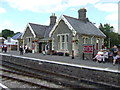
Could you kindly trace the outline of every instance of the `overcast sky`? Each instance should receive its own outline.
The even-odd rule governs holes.
[[[57,17],[57,21],[60,17],[60,16],[64,14],[65,15],[71,16],[77,18],[78,18],[78,14],[77,11],[81,8],[86,8],[87,10],[87,16],[91,22],[96,23],[96,24],[94,25],[99,26],[100,23],[106,24],[107,23],[113,26],[114,27],[116,32],[118,31],[118,4],[119,0],[0,0],[0,31],[4,29],[9,29],[14,31],[15,32],[23,32],[28,22],[35,23],[45,25],[49,25],[49,18],[52,13],[55,13]]]

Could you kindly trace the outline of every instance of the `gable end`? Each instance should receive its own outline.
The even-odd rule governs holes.
[[[75,30],[70,24],[64,16],[63,14],[61,17],[52,29],[49,35],[50,38],[52,35],[52,34],[58,25],[61,20],[63,20],[70,30],[72,31],[74,37],[76,35],[76,31]]]
[[[32,34],[33,34],[34,38],[36,38],[36,35],[29,23],[28,23],[21,37],[22,39],[24,35],[28,27],[29,27]]]

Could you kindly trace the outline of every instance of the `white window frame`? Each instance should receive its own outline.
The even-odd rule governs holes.
[[[100,38],[96,38],[96,43],[98,43],[98,51],[100,48]]]
[[[88,41],[89,37],[88,36],[84,36],[82,37],[83,41],[83,44],[88,44]]]
[[[58,41],[58,49],[60,49],[60,41],[61,39],[60,38],[62,37],[58,36],[57,35]],[[59,38],[58,39],[58,37],[59,37]]]
[[[58,50],[68,50],[68,41],[67,41],[67,34],[69,38],[69,34],[67,33],[66,34],[58,34],[57,37],[58,38],[58,36],[60,37],[60,40],[59,40],[60,42],[58,42]],[[62,36],[64,36],[64,42],[62,42]],[[65,47],[63,48],[63,47]],[[64,46],[63,46],[64,45]]]

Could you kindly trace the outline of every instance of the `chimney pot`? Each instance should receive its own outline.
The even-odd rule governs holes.
[[[80,8],[82,9],[78,10],[78,17],[79,19],[84,21],[85,19],[86,21],[86,14],[87,10],[84,8]]]
[[[57,17],[56,18],[55,13],[52,13],[52,16],[50,16],[50,26],[53,25],[55,25]]]

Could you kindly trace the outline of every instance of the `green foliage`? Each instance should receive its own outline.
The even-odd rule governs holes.
[[[109,48],[115,45],[119,45],[120,43],[120,35],[119,34],[114,32],[114,27],[112,26],[109,25],[111,24],[106,24],[102,25],[101,22],[99,28],[106,36],[104,43],[105,47]]]
[[[0,32],[0,37],[2,37],[2,34]]]
[[[15,35],[14,31],[12,31],[8,29],[3,29],[5,30],[2,30],[1,34],[3,35],[1,36],[7,39],[7,37],[13,37],[11,36]]]

